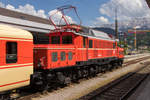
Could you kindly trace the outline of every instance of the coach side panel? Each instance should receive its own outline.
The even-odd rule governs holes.
[[[32,40],[20,39],[15,39],[5,38],[5,40],[0,40],[0,50],[3,52],[0,52],[1,54],[0,59],[0,92],[1,92],[17,88],[29,85],[30,83],[30,75],[33,74],[33,44]]]

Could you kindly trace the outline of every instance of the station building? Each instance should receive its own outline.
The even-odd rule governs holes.
[[[18,28],[24,29],[31,32],[32,33],[36,34],[37,33],[49,33],[51,29],[52,31],[54,28],[51,24],[51,22],[47,19],[45,19],[40,17],[27,14],[11,10],[3,8],[0,7],[0,24],[3,23],[1,24],[6,24],[11,25],[15,27],[19,27]]]

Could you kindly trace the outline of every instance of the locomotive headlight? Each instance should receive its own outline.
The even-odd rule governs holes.
[[[38,68],[44,67],[45,66],[44,61],[45,57],[41,57],[38,62],[37,67],[38,65]]]

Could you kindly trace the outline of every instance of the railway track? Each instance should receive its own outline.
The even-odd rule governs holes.
[[[19,98],[15,99],[18,100],[31,100],[32,98],[39,97],[42,95],[44,95],[48,92],[42,93],[44,92],[36,92],[28,91],[28,90],[24,92],[23,90],[23,92],[21,91]],[[134,64],[136,63],[147,59],[150,58],[150,56],[148,56],[146,57],[140,58],[135,60],[129,61],[123,64],[123,67],[125,67],[129,65]],[[51,90],[54,91],[56,90]],[[81,81],[82,81],[82,80],[81,79]],[[83,79],[83,81],[84,81],[84,80]]]
[[[146,79],[150,72],[150,65],[149,67],[150,62],[144,63],[144,66],[140,69],[139,69],[135,72],[129,73],[122,77],[105,86],[101,88],[99,88],[96,90],[92,92],[87,95],[80,98],[77,100],[126,100],[134,91],[142,82]]]

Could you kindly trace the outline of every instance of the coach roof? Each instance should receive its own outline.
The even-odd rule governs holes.
[[[33,39],[32,34],[29,32],[21,29],[6,25],[2,24],[0,24],[0,38],[3,37],[15,38],[26,39]]]

